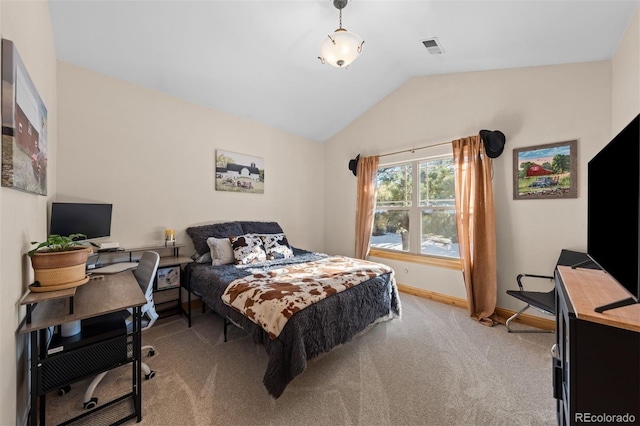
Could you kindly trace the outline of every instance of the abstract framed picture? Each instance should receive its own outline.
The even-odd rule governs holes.
[[[264,194],[264,178],[265,174],[264,161],[262,158],[232,152],[223,150],[216,150],[215,181],[215,189],[219,191],[225,191]]]
[[[566,198],[577,198],[577,140],[553,143],[522,148],[513,149],[513,199],[543,199]]]
[[[1,185],[7,187],[41,195],[47,195],[47,110],[34,85],[21,59],[13,42],[2,38],[2,87],[1,91],[2,107],[2,154]]]

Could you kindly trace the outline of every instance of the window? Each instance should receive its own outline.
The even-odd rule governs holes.
[[[453,156],[447,156],[390,165],[380,166],[377,175],[377,196],[371,244],[371,248],[417,255],[459,259],[459,251],[456,225]]]

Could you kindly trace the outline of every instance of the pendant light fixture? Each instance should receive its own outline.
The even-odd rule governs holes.
[[[339,11],[339,27],[334,33],[327,36],[320,44],[320,56],[318,57],[323,64],[327,63],[333,66],[341,68],[347,68],[352,62],[356,60],[359,55],[362,51],[362,46],[364,42],[357,34],[348,31],[342,27],[342,9],[347,6],[348,0],[333,0],[333,4]]]

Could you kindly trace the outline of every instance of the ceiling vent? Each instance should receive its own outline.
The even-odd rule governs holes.
[[[434,38],[429,39],[422,41],[422,42],[427,49],[429,53],[434,54],[440,54],[445,53],[443,49],[440,45],[438,39],[434,37]]]

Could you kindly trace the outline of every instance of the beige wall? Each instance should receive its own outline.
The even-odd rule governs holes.
[[[505,290],[516,286],[514,277],[521,272],[551,274],[561,248],[586,249],[586,163],[609,138],[611,123],[611,65],[609,61],[588,63],[421,77],[410,80],[326,143],[326,165],[338,168],[336,173],[326,173],[326,200],[325,227],[327,251],[353,255],[353,231],[355,219],[355,179],[346,169],[347,160],[360,153],[364,156],[393,152],[402,149],[440,143],[475,134],[482,129],[500,129],[508,138],[503,154],[493,161],[497,233],[498,306],[515,310],[522,305],[505,294]],[[514,148],[572,140],[578,139],[578,198],[558,200],[512,200],[512,152]],[[466,297],[461,272],[433,267],[376,259],[395,267],[398,283],[460,297]],[[417,152],[429,156],[429,149]],[[331,188],[346,189],[334,193]]]
[[[316,250],[323,250],[323,210],[324,176],[323,145],[237,117],[200,106],[145,88],[61,62],[58,66],[59,124],[58,200],[113,203],[112,240],[124,247],[138,247],[162,242],[164,228],[169,227],[177,229],[177,239],[190,245],[184,253],[192,254],[191,242],[184,232],[187,226],[210,221],[237,220],[268,220],[279,221],[294,246]],[[216,191],[214,187],[215,155],[216,148],[263,158],[265,165],[265,194],[247,194]]]
[[[623,128],[640,112],[640,7],[637,7],[612,60],[612,136],[617,134]]]
[[[24,309],[19,308],[19,301],[33,277],[29,261],[25,254],[30,247],[29,241],[45,239],[46,235],[46,213],[47,201],[55,194],[57,129],[56,62],[48,5],[46,1],[32,1],[13,2],[1,1],[0,6],[0,29],[3,37],[13,41],[48,111],[48,197],[30,194],[7,188],[0,188],[0,282],[2,286],[2,296],[0,302],[0,381],[0,425],[25,424],[28,407],[28,355],[25,335],[16,335],[19,324],[24,316]]]
[[[24,313],[17,303],[33,277],[26,254],[30,241],[46,237],[47,205],[51,199],[114,202],[113,239],[125,246],[159,242],[163,227],[172,226],[179,230],[178,238],[185,241],[184,228],[190,224],[213,220],[251,219],[280,221],[296,246],[336,253],[353,254],[353,229],[355,210],[355,179],[346,165],[357,153],[369,155],[448,141],[486,128],[503,130],[508,137],[504,154],[494,161],[498,235],[499,306],[515,309],[515,303],[504,296],[504,289],[513,287],[516,272],[549,272],[561,247],[583,249],[586,244],[586,161],[640,110],[638,10],[631,22],[612,61],[595,63],[416,78],[412,79],[325,144],[318,144],[269,128],[62,63],[56,65],[47,1],[0,2],[0,33],[14,41],[48,109],[49,161],[47,198],[0,187],[0,281],[3,287],[0,309],[0,379],[0,425],[24,424],[28,402],[25,340],[15,334]],[[579,199],[571,200],[512,201],[511,197],[512,148],[571,139],[579,139]],[[267,169],[267,186],[264,195],[220,193],[213,189],[214,149],[219,148],[264,157]],[[399,261],[394,265],[400,283],[464,297],[460,272],[410,265],[407,274]]]

